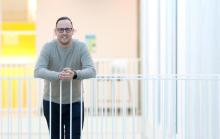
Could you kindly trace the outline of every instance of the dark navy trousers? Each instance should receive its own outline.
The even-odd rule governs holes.
[[[70,137],[70,104],[61,104],[62,106],[62,111],[61,133],[61,139],[70,139],[80,139],[81,133],[81,129],[79,128],[83,128],[84,116],[84,104],[82,107],[82,126],[81,123],[81,102],[74,102],[76,103],[72,103],[72,137]],[[51,102],[52,111],[51,112],[51,129],[48,131],[51,132],[51,139],[60,139],[60,104],[55,103]],[[46,119],[48,127],[49,128],[50,128],[50,102],[46,100],[43,100],[43,107],[44,115]]]

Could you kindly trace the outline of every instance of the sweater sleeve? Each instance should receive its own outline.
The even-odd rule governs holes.
[[[39,57],[35,66],[34,73],[34,77],[36,78],[40,78],[45,79],[51,81],[60,79],[58,78],[59,72],[53,71],[48,69],[50,54],[51,51],[49,45],[46,44],[42,49]]]
[[[76,70],[77,76],[76,80],[77,79],[82,79],[95,78],[96,76],[96,69],[95,69],[93,61],[85,44],[83,43],[82,47],[81,45],[80,58],[82,66],[82,69],[80,70]]]

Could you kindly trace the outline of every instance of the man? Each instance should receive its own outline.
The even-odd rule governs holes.
[[[46,119],[47,123],[52,139],[64,139],[64,135],[66,139],[80,139],[81,131],[81,120],[83,124],[84,115],[83,114],[84,108],[81,102],[81,80],[83,79],[92,78],[96,76],[96,71],[92,60],[87,48],[85,44],[72,38],[74,31],[73,25],[71,19],[67,17],[60,17],[56,22],[55,33],[57,38],[45,44],[41,51],[40,55],[36,64],[34,74],[35,77],[45,79],[44,91],[43,104],[44,115]],[[82,120],[81,118],[81,114],[82,112]],[[81,107],[83,111],[81,112]]]

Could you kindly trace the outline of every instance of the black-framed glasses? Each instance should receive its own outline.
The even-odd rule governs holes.
[[[63,33],[65,30],[66,33],[70,33],[72,30],[72,28],[56,28],[56,29],[59,33]]]

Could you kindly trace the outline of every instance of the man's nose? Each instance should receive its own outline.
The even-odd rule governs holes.
[[[67,34],[67,31],[65,29],[62,34]]]

